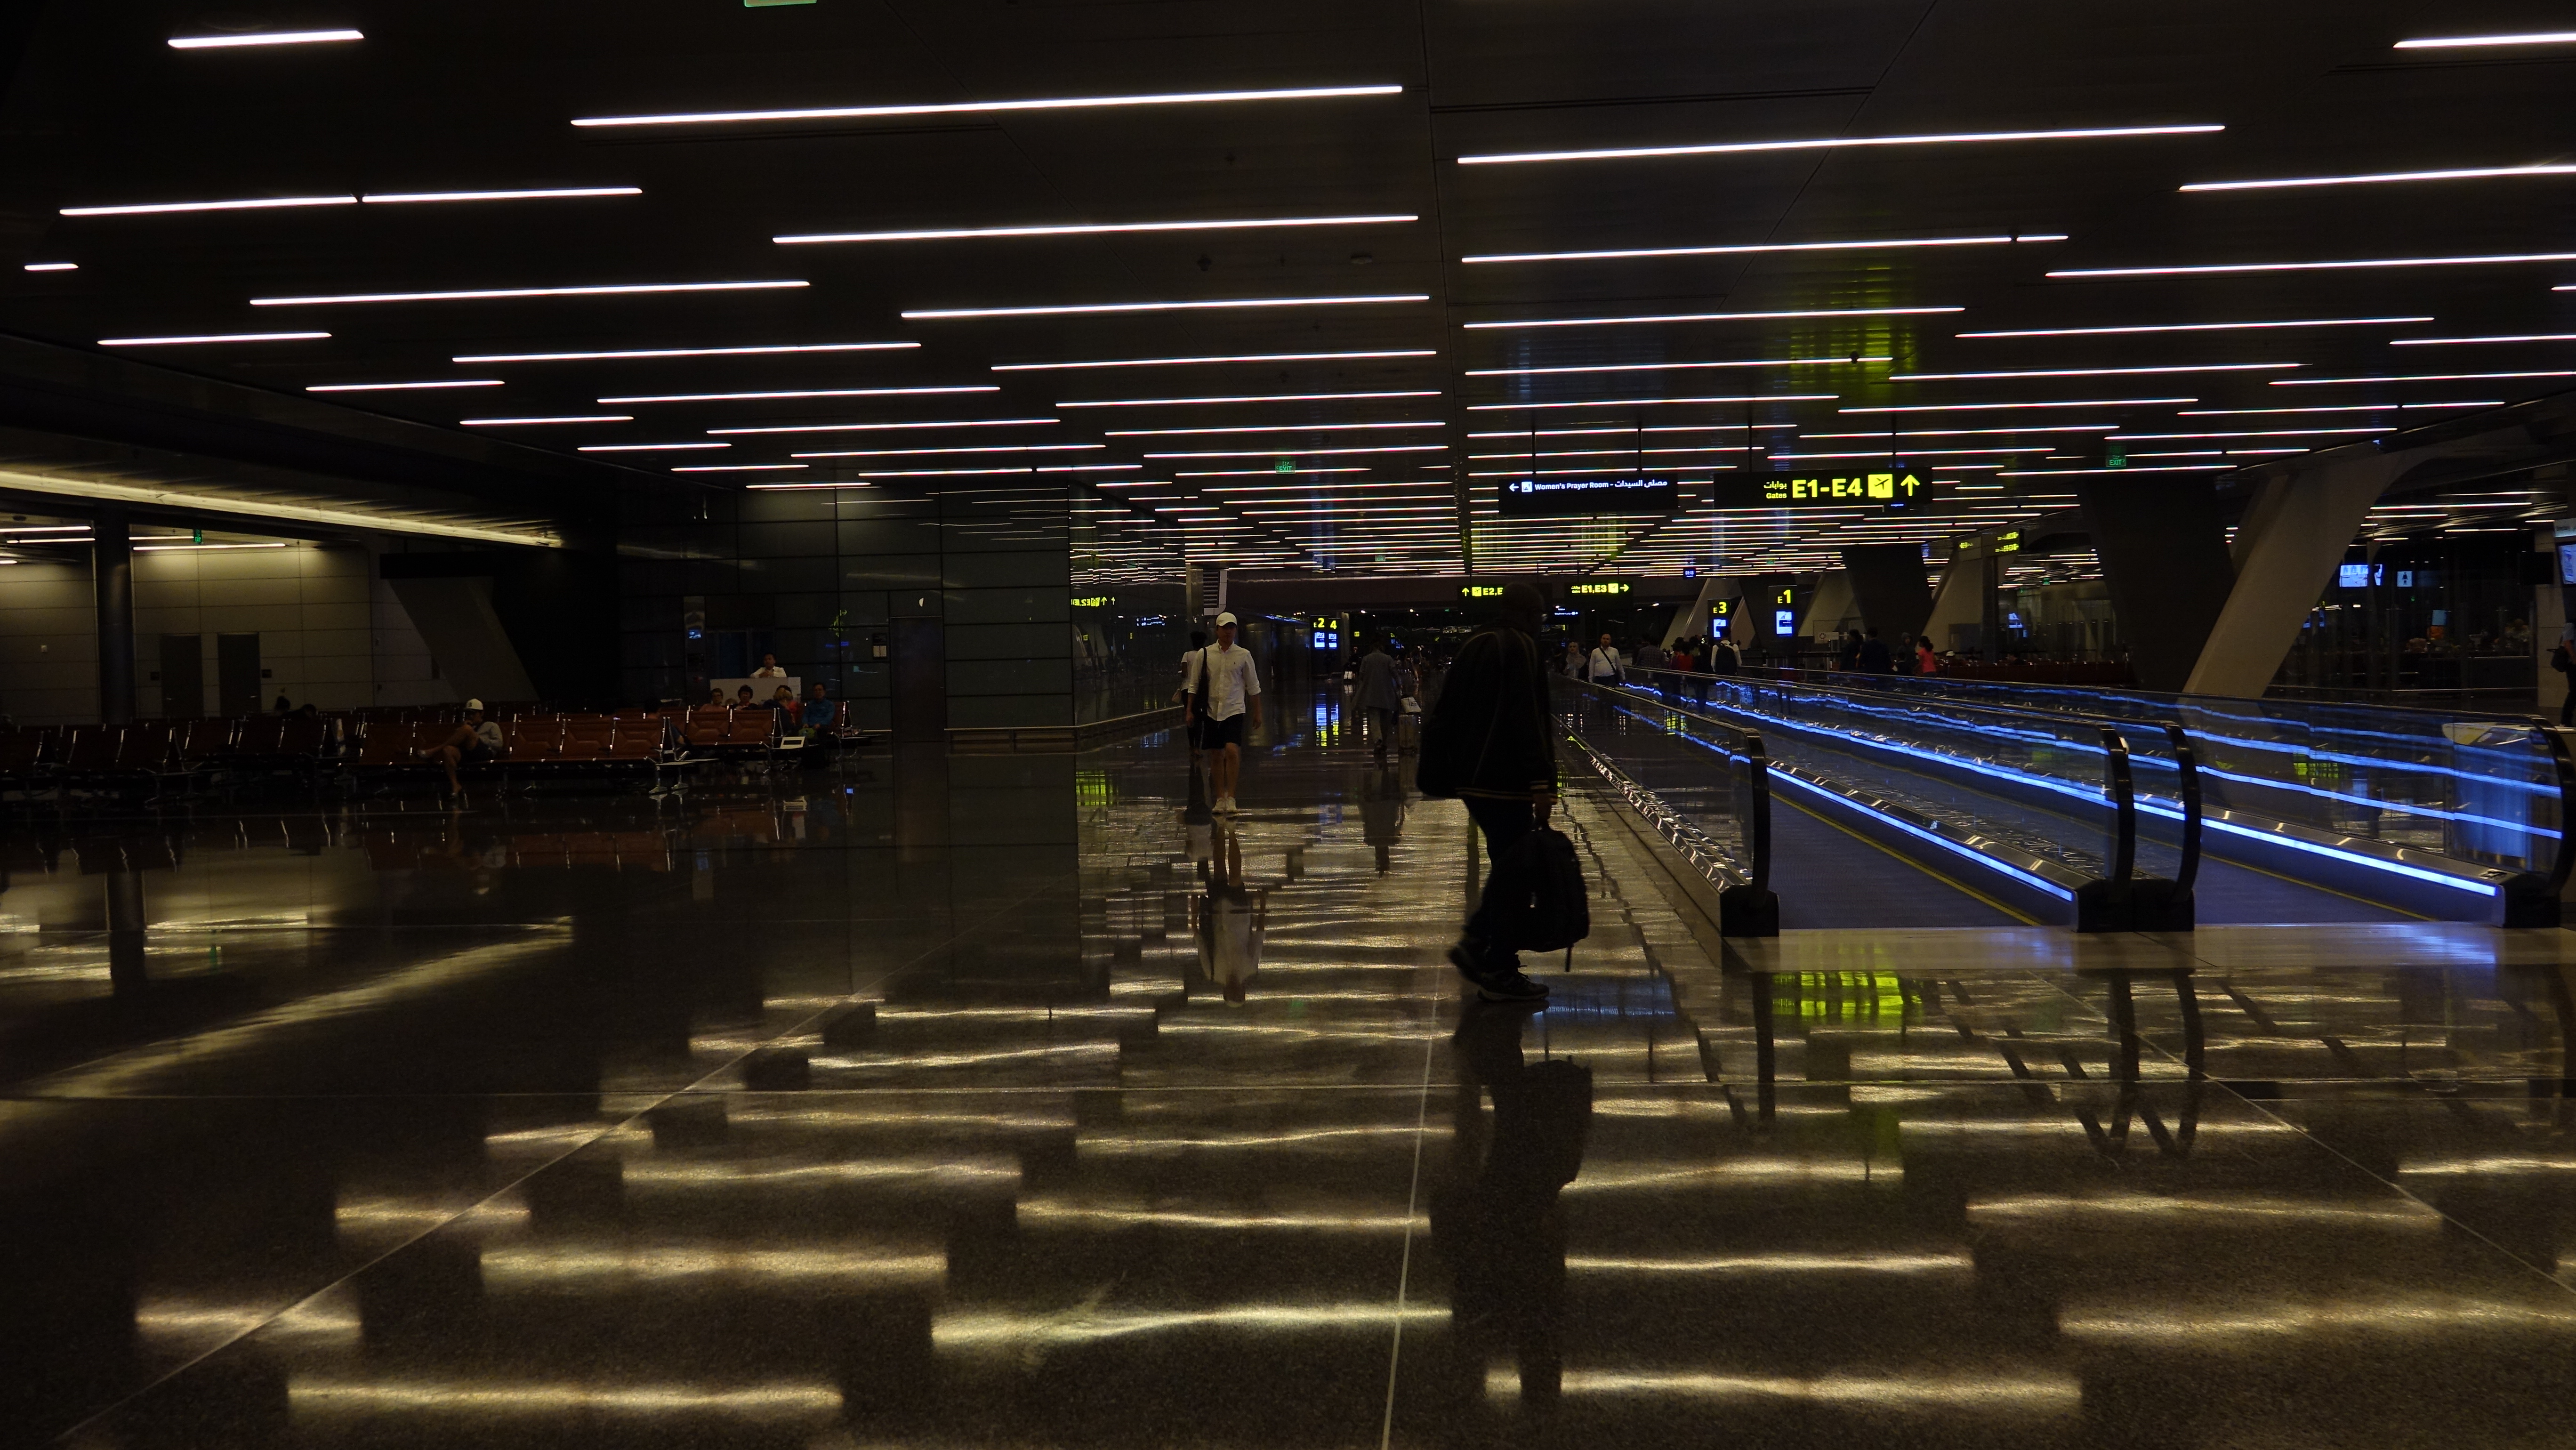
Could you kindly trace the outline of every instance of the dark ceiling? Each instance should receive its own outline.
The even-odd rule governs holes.
[[[2545,166],[2576,161],[2576,44],[2397,49],[2400,40],[2563,29],[2565,7],[2540,4],[2033,4],[1458,0],[1438,4],[691,2],[298,6],[228,13],[171,5],[43,6],[8,96],[1,224],[21,265],[0,301],[0,330],[278,390],[494,379],[496,386],[312,393],[309,399],[418,422],[604,416],[633,420],[466,428],[571,455],[637,487],[875,480],[899,489],[1012,484],[992,468],[1083,469],[1015,480],[1076,489],[1098,577],[1168,574],[1180,561],[1456,570],[1470,533],[1478,568],[1795,569],[1840,543],[1929,539],[2057,508],[2116,452],[2137,481],[2206,478],[2249,461],[2576,383],[2576,248],[2576,172],[2189,193],[2187,183]],[[1497,519],[1497,488],[1516,471],[1862,469],[1894,452],[1940,483],[1930,513],[1806,518],[1712,511],[1702,490],[1674,518]],[[604,126],[578,119],[1380,86],[1387,94]],[[641,194],[64,216],[65,207],[542,188],[639,188]],[[779,245],[783,234],[1402,216],[1296,226]],[[254,298],[713,282],[804,282],[796,287],[285,306]],[[2079,279],[2060,271],[2556,254],[2554,259]],[[1413,299],[954,319],[907,311],[1356,297]],[[522,354],[917,343],[912,348],[462,363]],[[1843,145],[1483,164],[1461,157],[1794,141]],[[172,49],[171,37],[355,27],[357,42]],[[1867,243],[1861,247],[1681,256],[1475,262],[1525,253]],[[1406,356],[1067,369],[1015,365],[1298,352]],[[1849,142],[1967,133],[2188,127],[2145,134],[1867,146]],[[686,394],[936,387],[992,392],[609,403]],[[328,340],[99,347],[100,339],[321,330]],[[2337,324],[1989,339],[1960,333],[2249,322]],[[1539,327],[1531,323],[1749,312],[1811,315]],[[1085,401],[1288,397],[1085,409]],[[2535,335],[2556,340],[2395,345],[2413,339]],[[1623,365],[1627,370],[1501,376],[1487,370]],[[1906,380],[1904,374],[2071,374]]]

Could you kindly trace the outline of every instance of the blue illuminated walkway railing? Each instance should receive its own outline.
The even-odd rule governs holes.
[[[1640,672],[1624,687],[1600,688],[1566,680],[1559,690],[1575,738],[1680,814],[1714,822],[1720,836],[1735,829],[1713,763],[1762,758],[1761,779],[1810,804],[1859,819],[1917,849],[1961,858],[2010,881],[2017,892],[2086,928],[2189,925],[2189,887],[2199,856],[2197,781],[2189,748],[2178,734],[2044,712],[2012,711],[1814,690],[1772,681],[1718,680]],[[2174,810],[2142,816],[2135,783],[2140,772],[2169,781]]]
[[[2491,917],[2513,925],[2553,925],[2576,853],[2560,824],[2576,813],[2576,772],[2563,734],[2529,718],[2470,720],[2428,711],[1954,681],[1928,677],[1766,670],[1721,677],[1636,670],[1631,684],[1659,697],[1716,704],[1756,721],[1817,715],[1812,699],[1846,700],[1854,723],[1898,727],[1901,735],[1929,716],[2018,720],[1977,734],[2045,739],[2054,733],[2046,721],[2111,723],[2125,734],[2132,753],[2141,844],[2153,868],[2173,863],[2172,879],[2183,880],[2180,839],[2205,827],[2218,854],[2352,891],[2384,883],[2413,894],[2427,915]],[[1933,747],[2045,787],[2059,771],[1980,742],[1964,749],[1955,735]],[[2194,822],[2180,775],[2186,753],[2208,802]]]

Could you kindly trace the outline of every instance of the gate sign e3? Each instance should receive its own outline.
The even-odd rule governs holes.
[[[1499,492],[1499,511],[1505,516],[1543,516],[1670,513],[1678,508],[1678,487],[1670,477],[1646,475],[1561,478],[1521,476],[1504,481]]]
[[[1742,479],[1720,479],[1715,484],[1715,506],[1722,509],[1876,506],[1898,511],[1907,510],[1929,494],[1917,472],[1901,470],[1844,473],[1781,473]]]

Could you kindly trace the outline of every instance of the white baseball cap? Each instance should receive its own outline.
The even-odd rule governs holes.
[[[1239,621],[1231,611],[1218,613],[1214,622],[1218,627],[1229,626],[1239,626]]]
[[[479,699],[469,699],[464,706],[464,710],[468,712],[482,712],[485,708],[484,703]]]

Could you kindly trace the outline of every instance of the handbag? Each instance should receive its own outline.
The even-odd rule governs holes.
[[[1540,952],[1562,951],[1589,936],[1589,890],[1570,839],[1552,827],[1538,826],[1516,843],[1507,857],[1497,862],[1489,892],[1501,892],[1502,924],[1497,936],[1519,949]]]
[[[1418,700],[1410,696],[1405,696],[1399,702],[1398,713],[1406,715],[1419,715],[1421,711],[1421,706]]]

